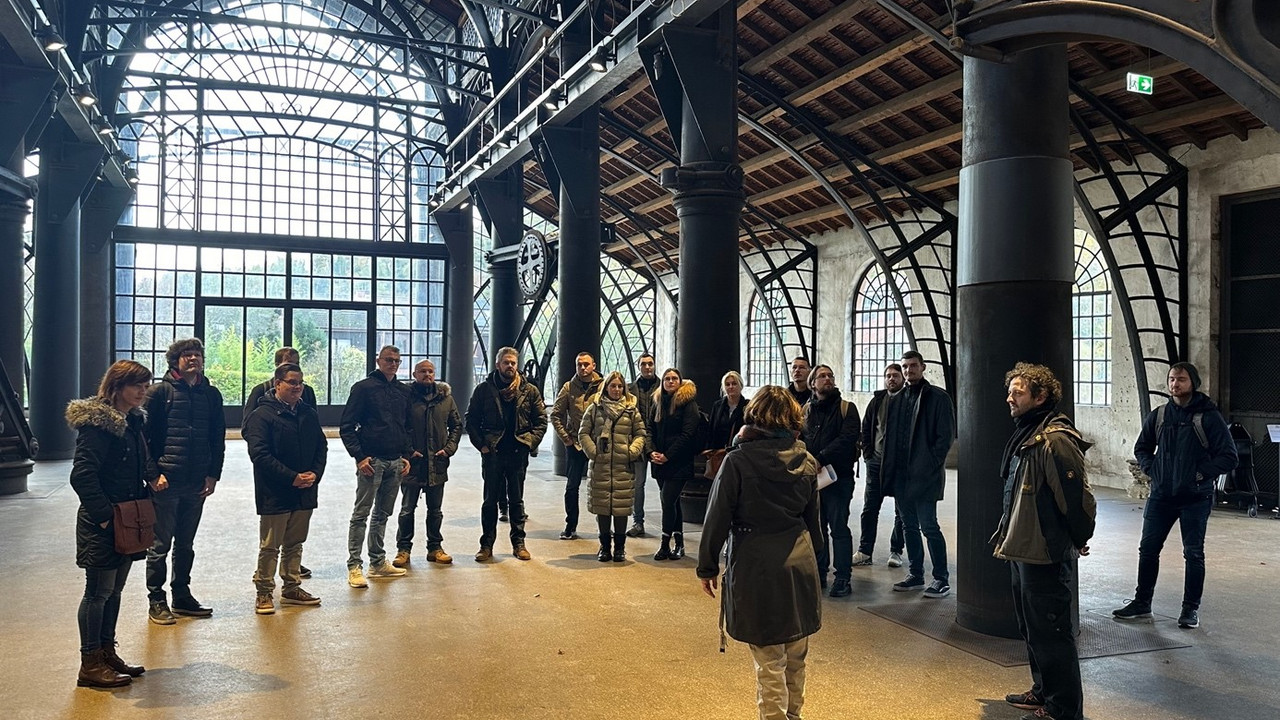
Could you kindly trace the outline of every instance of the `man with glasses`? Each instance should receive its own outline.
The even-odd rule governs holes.
[[[225,426],[222,396],[203,374],[204,345],[197,337],[172,342],[165,354],[169,372],[147,390],[145,431],[150,455],[170,489],[153,497],[156,511],[155,542],[147,554],[147,579],[150,621],[159,625],[176,624],[175,614],[192,617],[211,617],[213,610],[200,604],[192,595],[189,587],[194,556],[194,540],[202,515],[205,499],[214,492],[222,470],[225,452]],[[164,587],[168,574],[168,557],[171,549],[174,555],[171,581],[172,607],[168,603]]]
[[[340,423],[340,436],[348,453],[357,461],[355,502],[349,528],[348,584],[354,588],[367,588],[368,584],[362,568],[362,550],[368,525],[369,578],[393,578],[402,576],[407,572],[387,562],[384,544],[386,523],[394,508],[402,477],[408,473],[413,449],[408,428],[409,409],[412,401],[410,390],[396,378],[401,361],[400,349],[388,344],[380,350],[376,360],[377,369],[352,386]]]

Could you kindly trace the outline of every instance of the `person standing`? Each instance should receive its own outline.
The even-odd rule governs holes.
[[[745,408],[751,398],[743,396],[743,377],[736,371],[731,370],[722,375],[720,396],[713,404],[709,417],[709,430],[706,454],[714,454],[718,453],[721,457],[745,422],[744,418]]]
[[[954,413],[950,398],[945,391],[924,380],[925,364],[920,352],[909,350],[902,355],[902,366],[907,388],[890,402],[886,427],[886,437],[882,469],[882,489],[885,494],[894,496],[903,521],[904,537],[909,559],[909,574],[904,580],[894,584],[893,589],[900,592],[924,589],[925,598],[943,598],[951,593],[946,543],[937,519],[937,503],[942,499],[945,485],[945,460],[954,437]],[[934,580],[926,588],[923,576],[923,549],[922,534],[927,541]]]
[[[692,381],[683,378],[675,368],[668,368],[663,372],[661,386],[654,392],[653,413],[649,421],[651,444],[650,460],[653,465],[653,474],[659,485],[662,505],[662,537],[660,549],[653,557],[657,561],[682,559],[685,555],[682,510],[680,503],[680,495],[686,483],[694,474],[694,461],[697,451],[694,444],[701,415],[696,399],[696,387]]]
[[[1226,422],[1211,399],[1200,390],[1200,375],[1193,364],[1185,362],[1172,364],[1167,376],[1170,401],[1147,415],[1134,448],[1135,457],[1144,473],[1151,477],[1151,490],[1145,506],[1139,551],[1138,578],[1134,599],[1112,613],[1116,619],[1126,621],[1152,618],[1151,605],[1158,576],[1161,551],[1174,523],[1179,523],[1185,562],[1184,588],[1178,626],[1185,629],[1197,628],[1205,578],[1204,543],[1218,476],[1236,468],[1239,458]]]
[[[628,392],[636,398],[637,409],[643,419],[652,418],[652,396],[660,381],[656,374],[655,356],[647,352],[641,354],[637,362],[639,374],[628,388]],[[644,530],[646,486],[649,470],[649,454],[651,449],[646,438],[646,449],[635,463],[633,470],[635,481],[635,496],[633,510],[633,523],[626,533],[628,537],[645,537]]]
[[[1062,386],[1048,367],[1020,362],[1005,377],[1008,404],[1015,429],[1004,450],[999,471],[1004,483],[1002,517],[994,537],[994,556],[1010,563],[1015,614],[1020,632],[1025,641],[1033,683],[1030,690],[1005,696],[1009,705],[1033,711],[1022,720],[1083,720],[1083,694],[1072,607],[1077,558],[1090,554],[1088,544],[1095,528],[1096,508],[1084,464],[1084,454],[1089,447],[1068,417],[1055,409],[1062,396]]]
[[[265,381],[257,384],[252,388],[244,406],[242,416],[242,430],[249,417],[258,406],[258,402],[263,395],[271,393],[275,389],[276,381],[274,376]],[[300,366],[300,356],[298,351],[291,347],[281,347],[276,350],[274,356],[274,367],[287,363]],[[318,407],[314,389],[309,385],[303,385],[301,400],[314,408]]]
[[[787,389],[793,398],[802,409],[812,397],[812,390],[809,384],[809,377],[812,371],[809,359],[804,356],[795,356],[789,366],[790,375],[792,380]]]
[[[809,383],[813,393],[812,398],[804,407],[802,433],[806,447],[822,467],[835,472],[835,481],[820,490],[820,521],[822,533],[817,556],[820,583],[825,587],[827,568],[834,567],[835,577],[830,593],[832,598],[848,596],[852,591],[850,583],[853,554],[853,544],[850,526],[850,505],[855,487],[855,472],[860,434],[860,416],[855,403],[843,399],[835,383],[833,369],[821,363],[811,371]]]
[[[804,698],[808,637],[821,628],[821,597],[815,553],[820,536],[817,479],[818,463],[806,450],[805,442],[797,440],[802,421],[800,408],[783,387],[765,386],[755,394],[745,413],[746,424],[729,451],[711,489],[699,548],[697,574],[704,592],[714,599],[720,572],[721,551],[727,541],[729,546],[721,600],[721,650],[724,646],[724,633],[749,645],[756,671],[758,713],[761,720],[800,719]]]
[[[551,424],[565,448],[567,484],[564,496],[565,518],[565,529],[558,535],[561,540],[577,539],[576,529],[579,517],[579,490],[587,467],[588,457],[578,443],[578,437],[581,421],[589,399],[600,391],[601,376],[596,372],[596,363],[590,353],[582,352],[577,355],[575,361],[576,372],[575,377],[564,383],[560,389],[549,415]]]
[[[446,565],[452,563],[452,557],[442,549],[443,496],[450,459],[457,452],[462,431],[462,420],[449,385],[436,379],[434,362],[423,360],[415,366],[411,388],[413,399],[410,409],[410,430],[414,450],[411,460],[411,473],[403,480],[397,539],[397,554],[392,564],[397,567],[409,566],[414,534],[415,511],[421,494],[426,496],[427,561]]]
[[[381,348],[376,359],[377,368],[352,386],[341,418],[340,435],[348,454],[357,461],[355,500],[348,533],[348,583],[353,588],[368,588],[368,583],[361,563],[367,525],[368,532],[369,578],[397,578],[407,573],[387,562],[384,545],[386,520],[394,510],[402,476],[408,474],[413,450],[408,429],[408,414],[411,397],[408,388],[396,378],[401,361],[400,349],[389,344]]]
[[[301,587],[301,557],[313,511],[318,505],[317,485],[323,476],[327,458],[327,443],[315,407],[302,400],[304,377],[298,364],[286,363],[277,366],[274,374],[275,386],[269,394],[262,395],[256,408],[247,421],[243,433],[254,471],[255,503],[259,517],[259,551],[254,580],[256,590],[255,611],[258,615],[275,613],[274,596],[277,563],[282,584],[281,604],[309,606],[319,605],[321,600]]]
[[[78,433],[69,483],[80,499],[76,522],[76,564],[85,570],[85,588],[77,614],[82,659],[76,685],[86,687],[120,687],[146,672],[143,666],[128,665],[116,652],[116,629],[122,594],[132,563],[145,554],[125,555],[116,550],[113,525],[115,504],[135,500],[143,500],[168,488],[148,454],[141,407],[153,375],[145,366],[127,359],[115,362],[102,377],[96,396],[71,402],[64,413],[69,426]]]
[[[147,580],[150,620],[159,626],[176,624],[174,614],[202,618],[212,617],[213,610],[197,601],[190,591],[191,573],[194,561],[194,542],[206,499],[214,493],[223,468],[226,434],[222,394],[204,376],[204,345],[198,337],[174,341],[166,352],[168,371],[160,381],[149,387],[145,404],[146,421],[145,430],[149,452],[170,489],[153,497],[156,513],[155,542],[147,556]],[[170,580],[172,605],[166,601],[165,580]],[[167,562],[171,549],[173,556],[172,575],[170,579]]]
[[[867,474],[863,509],[861,513],[861,532],[858,551],[851,560],[854,567],[873,565],[872,557],[878,529],[879,515],[885,495],[882,490],[881,471],[887,413],[890,401],[898,395],[905,383],[901,367],[898,363],[891,363],[884,370],[884,389],[876,391],[867,407],[862,428],[862,453],[866,464]],[[890,554],[887,564],[891,569],[903,566],[904,539],[901,516],[895,501],[893,528],[890,539]]]
[[[498,499],[505,495],[509,504],[509,534],[515,558],[526,561],[532,558],[526,546],[525,517],[523,493],[529,458],[535,454],[548,426],[545,405],[538,389],[518,373],[519,353],[514,347],[502,347],[495,353],[495,370],[475,388],[469,401],[465,424],[469,440],[481,452],[482,472],[484,487],[481,513],[482,531],[479,550],[474,557],[478,563],[492,560],[498,514]]]
[[[621,373],[615,371],[603,382],[603,390],[590,398],[581,422],[578,443],[590,460],[588,510],[597,517],[600,543],[597,559],[601,562],[625,562],[626,520],[631,511],[634,498],[634,482],[632,468],[644,449],[647,438],[644,419],[637,409],[636,399],[626,391],[626,382]]]

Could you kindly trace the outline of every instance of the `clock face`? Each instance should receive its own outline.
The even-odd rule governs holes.
[[[522,239],[516,262],[517,277],[522,291],[526,299],[532,299],[544,293],[549,283],[549,249],[543,235],[539,231],[529,230]]]

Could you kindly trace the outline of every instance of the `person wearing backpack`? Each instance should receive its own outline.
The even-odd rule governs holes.
[[[830,467],[835,473],[836,481],[820,490],[820,524],[822,532],[817,550],[817,559],[820,584],[825,588],[827,568],[834,566],[835,578],[830,591],[830,597],[844,597],[852,593],[850,583],[853,553],[853,541],[850,526],[850,506],[855,486],[855,467],[857,462],[861,423],[858,409],[854,403],[844,400],[835,384],[834,373],[830,366],[819,364],[812,369],[807,384],[812,388],[813,396],[803,407],[802,437],[808,450],[818,462],[820,468]]]
[[[654,560],[677,560],[684,557],[683,525],[680,496],[686,482],[694,476],[694,458],[702,450],[697,438],[703,417],[696,400],[697,390],[692,380],[683,379],[678,369],[668,368],[663,372],[661,383],[653,395],[652,416],[648,419],[652,450],[650,454],[653,475],[659,486],[662,511],[662,536],[660,549],[654,556]]]
[[[1217,477],[1234,469],[1238,462],[1237,452],[1226,422],[1211,399],[1199,390],[1200,377],[1195,366],[1187,362],[1172,364],[1167,376],[1170,401],[1147,415],[1134,448],[1135,457],[1144,473],[1151,478],[1151,490],[1143,514],[1143,526],[1139,549],[1138,578],[1134,598],[1123,607],[1112,612],[1115,619],[1126,621],[1151,619],[1151,603],[1159,571],[1160,554],[1174,523],[1179,522],[1185,561],[1185,579],[1179,628],[1197,628],[1205,575],[1204,541]]]

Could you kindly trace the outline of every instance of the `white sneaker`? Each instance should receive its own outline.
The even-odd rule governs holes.
[[[351,588],[368,588],[368,583],[360,567],[356,566],[349,568],[348,581]]]
[[[372,578],[391,578],[400,577],[406,575],[407,571],[402,568],[398,568],[384,561],[379,565],[371,567],[367,577]]]
[[[887,566],[893,568],[898,568],[902,567],[904,563],[902,554],[897,552],[892,552],[887,562]]]
[[[871,555],[858,551],[852,558],[852,566],[871,566],[873,562]]]

